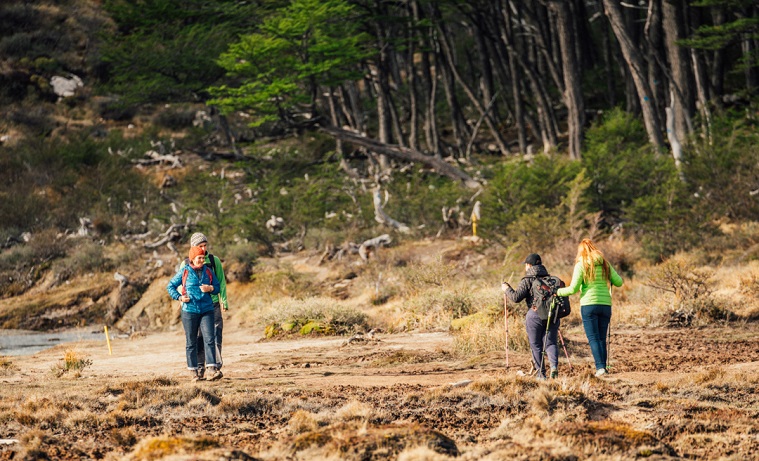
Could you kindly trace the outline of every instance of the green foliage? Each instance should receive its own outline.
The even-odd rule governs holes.
[[[563,221],[561,216],[557,210],[550,210],[541,205],[536,209],[526,212],[506,226],[505,233],[510,240],[516,243],[523,248],[533,249],[532,251],[551,248],[558,239],[561,231]]]
[[[717,231],[708,214],[701,203],[688,191],[686,185],[674,177],[647,195],[637,198],[631,205],[626,208],[627,216],[631,222],[631,226],[640,234],[640,240],[646,254],[650,259],[663,259],[680,250],[685,250],[698,245],[706,235],[710,234],[714,235]]]
[[[713,118],[711,143],[701,139],[694,139],[684,170],[690,184],[690,191],[697,195],[702,208],[711,218],[726,217],[738,220],[752,220],[759,216],[759,202],[751,192],[757,190],[757,178],[759,174],[759,123],[754,119],[746,118],[743,114],[735,112]]]
[[[90,273],[106,271],[112,267],[111,263],[104,255],[102,246],[90,241],[84,241],[74,248],[67,257],[60,259],[53,264],[53,269],[59,281],[67,280],[75,276]]]
[[[412,228],[421,226],[431,233],[437,232],[442,222],[441,209],[445,206],[449,207],[460,204],[463,213],[471,212],[472,204],[465,202],[471,194],[471,190],[467,189],[459,182],[423,171],[417,167],[413,167],[403,174],[394,176],[392,181],[383,186],[391,198],[383,208],[388,215]],[[367,193],[366,197],[372,205],[371,198]]]
[[[487,189],[482,195],[482,215],[481,226],[484,236],[503,232],[509,226],[522,226],[517,223],[525,214],[537,217],[550,213],[561,204],[573,186],[573,181],[580,172],[582,166],[577,162],[572,162],[564,157],[539,155],[530,162],[520,160],[506,162],[495,167]]]
[[[25,231],[33,231],[50,227],[72,230],[79,227],[79,218],[88,217],[99,223],[98,231],[122,231],[127,224],[123,218],[131,212],[139,212],[153,206],[150,197],[155,188],[133,168],[130,159],[136,149],[131,150],[132,154],[119,155],[111,152],[130,152],[129,146],[140,146],[140,142],[126,141],[116,135],[102,141],[83,135],[67,140],[56,138],[51,140],[33,139],[4,150],[5,154],[0,157],[0,179],[5,185],[0,194],[0,234],[12,235]],[[156,192],[152,199],[160,200]]]
[[[624,208],[639,198],[651,194],[660,185],[669,181],[675,173],[673,163],[668,157],[654,154],[648,145],[646,134],[641,122],[631,114],[617,108],[608,113],[602,120],[586,132],[586,147],[582,157],[582,163],[591,182],[588,192],[592,207],[608,216],[618,217]]]
[[[199,0],[107,0],[104,6],[117,24],[118,30],[111,34],[104,34],[105,45],[102,52],[102,59],[107,68],[106,89],[121,94],[127,103],[177,101],[192,101],[205,98],[204,88],[218,82],[225,72],[214,62],[218,56],[236,36],[257,22],[262,11],[259,5],[229,0],[210,2]]]
[[[281,120],[292,122],[301,105],[308,104],[313,112],[317,96],[317,85],[331,86],[347,80],[356,80],[362,77],[356,71],[356,65],[368,56],[364,46],[366,38],[361,32],[352,6],[343,0],[295,0],[265,20],[258,32],[244,36],[221,55],[217,63],[240,83],[219,86],[209,90],[216,97],[208,103],[218,105],[226,112],[239,109],[252,111],[254,117],[251,124],[256,127],[268,121]]]

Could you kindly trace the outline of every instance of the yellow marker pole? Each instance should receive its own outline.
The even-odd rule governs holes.
[[[106,338],[109,351],[109,355],[112,355],[112,350],[110,340],[108,333],[108,331],[107,324],[104,328]]]
[[[473,236],[477,237],[475,236],[477,236],[476,230],[477,232],[477,218],[473,213],[472,218],[472,222]]]

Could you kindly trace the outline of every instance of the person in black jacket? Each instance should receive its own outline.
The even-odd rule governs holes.
[[[545,340],[545,348],[551,368],[550,377],[554,378],[558,377],[558,355],[557,338],[561,320],[556,319],[550,326],[546,339],[547,320],[541,320],[533,303],[532,285],[537,277],[546,277],[550,275],[542,263],[540,255],[534,253],[527,256],[524,262],[525,266],[525,275],[514,290],[507,281],[502,283],[502,290],[513,303],[518,303],[525,299],[528,308],[525,318],[525,326],[531,350],[534,367],[537,371],[537,379],[545,379],[545,370],[543,366],[544,338]]]

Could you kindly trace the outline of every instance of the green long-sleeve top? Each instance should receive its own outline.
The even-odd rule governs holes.
[[[581,291],[581,297],[580,302],[581,306],[588,305],[606,305],[611,306],[611,298],[610,287],[608,287],[603,273],[603,269],[601,264],[597,264],[595,269],[595,279],[589,282],[585,281],[582,264],[578,262],[574,268],[572,280],[569,286],[557,290],[557,296],[568,296],[574,294],[579,290]],[[609,265],[610,273],[610,280],[613,285],[619,287],[623,285],[623,280],[611,265]]]

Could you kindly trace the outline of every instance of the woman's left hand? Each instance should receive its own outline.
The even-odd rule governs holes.
[[[210,285],[205,284],[200,286],[200,290],[205,293],[212,292],[214,288],[212,287],[214,286]]]

